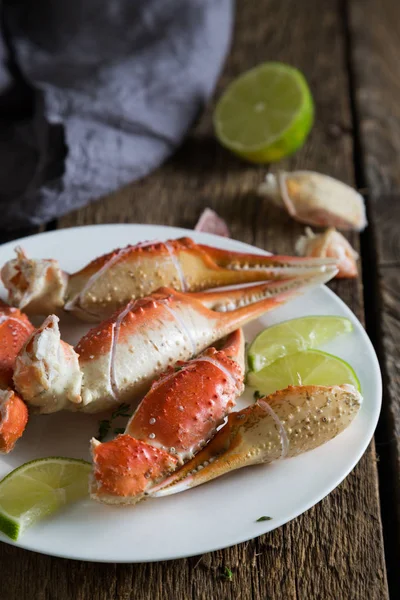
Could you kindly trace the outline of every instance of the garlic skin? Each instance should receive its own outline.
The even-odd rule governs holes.
[[[207,207],[203,211],[199,218],[199,219],[194,228],[194,230],[219,235],[225,237],[230,237],[230,232],[228,227],[225,221],[213,210]]]
[[[295,249],[297,254],[301,256],[318,257],[329,257],[337,259],[338,272],[335,278],[356,278],[358,275],[357,263],[358,255],[343,235],[334,228],[327,229],[324,233],[316,234],[308,227],[305,230],[305,235],[300,237],[296,243]]]
[[[260,185],[258,190],[261,195],[269,196],[275,203],[284,208],[295,220],[308,225],[334,227],[344,230],[362,231],[367,226],[366,212],[364,199],[356,190],[340,181],[329,176],[310,171],[296,171],[291,173],[281,172],[276,175],[271,173],[266,176],[265,182]]]

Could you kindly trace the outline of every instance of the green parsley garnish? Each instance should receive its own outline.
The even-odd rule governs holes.
[[[101,420],[99,424],[99,430],[97,435],[97,439],[102,442],[109,432],[111,425],[111,424],[110,420]]]
[[[253,396],[255,400],[256,401],[262,398],[264,396],[259,392],[261,391],[255,390],[254,394],[253,395]]]
[[[125,417],[129,418],[133,415],[128,412],[130,408],[129,404],[121,403],[123,404],[119,405],[111,415],[110,419],[100,421],[99,426],[99,430],[97,435],[97,439],[102,442],[108,434],[111,428],[113,420],[118,417]],[[124,429],[120,428],[114,429],[114,433],[123,433]]]
[[[262,516],[255,521],[258,522],[273,520],[272,519],[272,517],[266,516]]]
[[[233,577],[233,573],[229,567],[228,566],[224,566],[224,569],[222,575],[226,580],[231,581],[232,581]]]
[[[114,432],[115,435],[122,434],[124,434],[125,430],[125,428],[121,427],[123,428],[115,428],[113,432]]]
[[[132,414],[127,412],[130,408],[129,404],[122,403],[122,404],[118,406],[116,410],[112,413],[111,418],[111,420],[114,419],[119,416],[125,417],[129,417],[133,415],[130,415]]]

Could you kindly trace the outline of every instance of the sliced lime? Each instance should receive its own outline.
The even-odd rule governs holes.
[[[282,63],[266,62],[248,71],[232,82],[219,101],[214,113],[214,125],[216,135],[221,144],[240,156],[254,163],[266,163],[280,160],[297,150],[304,142],[313,124],[314,108],[312,96],[303,74],[295,68]]]
[[[281,358],[257,372],[249,372],[248,377],[248,384],[267,396],[277,390],[283,389],[291,385],[324,385],[329,386],[334,385],[351,384],[360,392],[360,383],[352,367],[343,360],[327,353],[316,350],[307,350]]]
[[[342,334],[351,332],[353,328],[351,321],[347,318],[335,316],[309,316],[290,320],[270,327],[261,332],[250,345],[248,352],[248,358],[249,370],[258,371],[281,357],[318,347]]]
[[[88,494],[88,478],[91,468],[91,464],[82,460],[58,457],[51,457],[31,461],[19,467],[7,475],[0,483],[0,530],[13,540],[17,540],[24,530],[41,519],[51,514],[64,505],[84,497]]]

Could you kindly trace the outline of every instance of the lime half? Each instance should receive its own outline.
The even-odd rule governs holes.
[[[295,68],[282,63],[268,62],[255,67],[238,78],[229,86],[217,104],[214,114],[214,126],[216,135],[221,144],[240,156],[254,163],[267,163],[280,160],[297,150],[304,142],[312,126],[314,117],[314,106],[311,93],[303,74]]]
[[[13,540],[17,540],[24,530],[41,519],[51,514],[64,505],[84,497],[88,495],[88,478],[91,468],[91,464],[85,461],[76,459],[56,457],[50,457],[29,462],[16,469],[6,476],[0,483],[0,530]]]
[[[351,332],[353,328],[351,321],[347,318],[335,316],[312,316],[289,320],[267,328],[257,336],[248,349],[248,360],[249,370],[258,371],[281,357],[318,347],[342,334]]]
[[[352,367],[343,360],[327,353],[316,350],[309,350],[280,358],[256,373],[251,371],[248,375],[248,384],[263,394],[268,395],[280,389],[284,389],[290,385],[323,385],[327,386],[347,384],[351,384],[360,392],[360,383]]]

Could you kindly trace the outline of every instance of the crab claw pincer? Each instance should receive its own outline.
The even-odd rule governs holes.
[[[235,404],[235,399],[243,392],[244,360],[244,339],[241,330],[237,330],[229,336],[221,349],[209,348],[197,358],[170,368],[159,380],[154,383],[129,422],[124,434],[104,444],[92,439],[93,471],[90,489],[92,498],[104,503],[131,504],[138,502],[152,485],[165,478],[179,466],[194,456],[199,449],[214,435],[215,431]]]
[[[253,405],[229,415],[227,422],[218,432],[209,444],[190,461],[164,481],[148,490],[147,495],[158,497],[177,493],[202,484],[239,468],[292,457],[315,448],[331,440],[349,426],[359,410],[362,400],[360,393],[352,385],[330,386],[291,386],[258,401]]]
[[[189,237],[173,240],[143,243],[115,250],[94,260],[78,272],[69,275],[62,271],[57,261],[52,259],[37,260],[28,258],[21,249],[17,249],[17,257],[4,265],[1,272],[3,282],[8,291],[10,303],[32,314],[49,314],[63,307],[85,321],[96,322],[111,316],[116,310],[126,305],[129,301],[147,296],[161,287],[166,286],[182,292],[195,292],[222,286],[280,279],[306,274],[317,274],[326,267],[335,263],[329,259],[304,258],[285,256],[274,256],[228,251],[194,243]]]
[[[14,374],[14,384],[24,399],[44,413],[62,409],[97,412],[111,408],[122,402],[132,403],[148,391],[155,378],[180,359],[185,361],[198,354],[217,341],[263,314],[287,302],[301,293],[332,278],[337,272],[336,267],[326,267],[317,274],[309,274],[235,289],[211,292],[183,293],[167,288],[162,288],[149,296],[132,302],[86,334],[74,349],[61,341],[56,316],[50,316],[32,336],[18,357]]]

